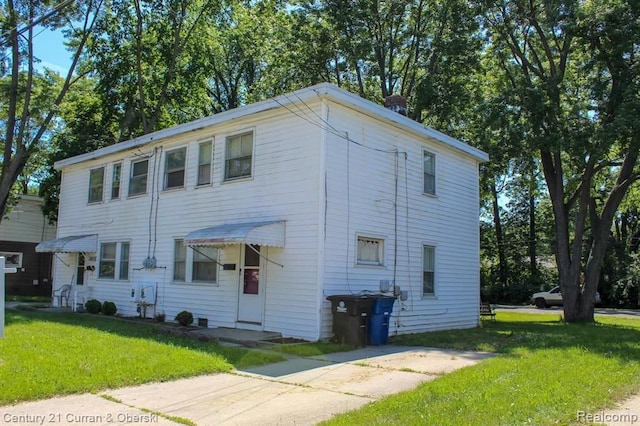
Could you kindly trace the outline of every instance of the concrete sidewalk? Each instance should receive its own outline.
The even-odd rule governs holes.
[[[174,425],[188,420],[198,425],[311,425],[389,395],[414,388],[420,384],[462,367],[472,365],[494,355],[484,353],[386,345],[377,347],[369,347],[353,351],[305,358],[295,358],[279,363],[221,374],[209,375],[163,383],[156,383],[104,391],[98,395],[84,394],[0,407],[0,423],[14,425],[41,425],[45,424],[80,425],[126,425],[139,424]]]

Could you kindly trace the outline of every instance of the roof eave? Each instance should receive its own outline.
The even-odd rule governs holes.
[[[306,102],[314,98],[327,98],[346,106],[354,108],[370,116],[377,116],[389,122],[418,134],[435,140],[473,157],[477,162],[485,162],[489,160],[488,154],[478,149],[440,132],[349,92],[329,83],[320,84],[295,91],[262,101],[212,115],[183,124],[158,131],[83,154],[58,161],[54,165],[55,170],[59,170],[72,165],[96,159],[119,152],[133,149],[176,136],[201,130],[208,127],[279,108],[285,108],[297,102]]]

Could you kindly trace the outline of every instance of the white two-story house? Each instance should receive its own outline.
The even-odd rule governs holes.
[[[119,314],[152,316],[163,312],[169,320],[184,309],[207,321],[209,327],[228,327],[281,332],[283,336],[314,340],[330,337],[332,317],[329,295],[385,291],[398,296],[388,330],[391,335],[439,329],[475,327],[478,323],[479,289],[479,163],[489,160],[486,153],[330,84],[321,84],[268,100],[231,110],[55,163],[62,176],[57,239],[42,243],[38,250],[56,253],[54,286],[72,285],[82,298],[116,302]]]

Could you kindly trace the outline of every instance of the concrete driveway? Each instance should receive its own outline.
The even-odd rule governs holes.
[[[457,369],[475,364],[494,355],[486,353],[387,345],[376,347],[372,346],[354,351],[304,358],[295,358],[279,363],[236,371],[232,373],[211,375],[104,391],[97,395],[89,394],[68,396],[39,401],[0,407],[0,423],[15,425],[69,424],[80,425],[148,424],[167,425],[180,424],[180,420],[187,420],[198,425],[311,425],[392,394],[407,390]]]

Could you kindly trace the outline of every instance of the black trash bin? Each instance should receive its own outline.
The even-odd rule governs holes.
[[[368,331],[368,344],[373,345],[384,345],[388,343],[389,327],[390,314],[392,313],[395,298],[390,296],[380,295],[373,295],[371,296],[374,300],[369,318]]]
[[[368,318],[375,299],[367,295],[348,295],[336,295],[328,296],[327,300],[331,301],[332,307],[334,341],[341,344],[347,344],[357,346],[367,346],[367,338]]]

